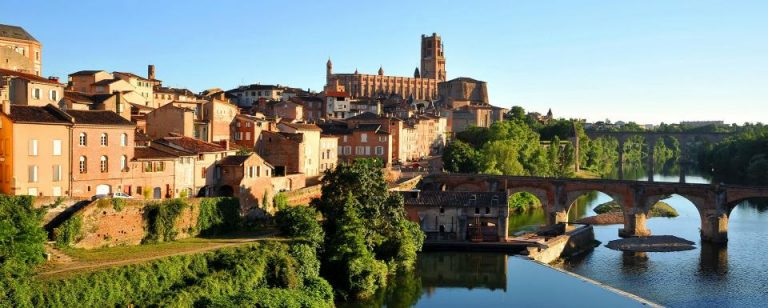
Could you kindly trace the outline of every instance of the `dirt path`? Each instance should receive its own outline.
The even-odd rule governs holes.
[[[73,272],[86,272],[111,267],[129,265],[141,263],[174,256],[197,254],[220,249],[238,246],[250,243],[267,240],[282,240],[284,239],[273,238],[274,233],[253,238],[243,238],[227,239],[226,241],[219,243],[214,242],[206,244],[201,244],[202,247],[185,249],[181,251],[170,251],[149,256],[123,259],[112,261],[105,260],[103,261],[82,261],[72,257],[57,249],[50,247],[49,251],[54,257],[53,261],[58,264],[52,268],[39,272],[37,276],[43,279]]]

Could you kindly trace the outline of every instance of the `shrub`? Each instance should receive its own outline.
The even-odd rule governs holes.
[[[285,235],[291,237],[304,237],[316,247],[318,247],[322,244],[324,237],[324,232],[318,220],[318,213],[314,208],[306,206],[298,206],[294,207],[289,207],[277,212],[276,217],[277,224],[281,232]]]
[[[33,205],[34,198],[30,196],[8,196],[0,195],[0,271],[10,271],[13,275],[25,271],[35,265],[44,261],[44,244],[47,238],[46,232],[42,228],[43,211],[35,209]]]
[[[164,241],[174,241],[178,233],[175,227],[176,222],[182,211],[189,206],[182,199],[169,199],[159,203],[153,203],[145,207],[144,218],[148,226],[146,235],[143,241],[145,243],[150,243]]]
[[[58,227],[53,230],[54,238],[57,246],[62,247],[66,247],[78,241],[82,238],[82,217],[79,215],[74,215],[64,222]]]
[[[238,198],[205,198],[200,203],[199,214],[196,227],[201,235],[218,235],[237,230],[241,224],[240,207]]]
[[[126,204],[125,200],[124,200],[120,198],[112,198],[111,201],[113,208],[116,212],[121,212],[123,208],[124,208]]]

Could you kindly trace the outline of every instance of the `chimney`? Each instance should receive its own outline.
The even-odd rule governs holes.
[[[59,83],[59,77],[54,76],[50,76],[49,75],[48,80],[52,82]]]
[[[155,80],[155,66],[151,64],[149,65],[148,66],[148,79],[153,80]]]

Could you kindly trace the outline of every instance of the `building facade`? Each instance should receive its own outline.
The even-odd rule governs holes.
[[[42,44],[21,27],[10,25],[6,25],[0,24],[0,69],[5,69],[22,72],[39,76],[42,76]]]
[[[412,96],[420,100],[433,100],[438,98],[438,83],[446,80],[445,62],[442,40],[435,32],[432,36],[421,35],[421,72],[417,68],[413,77],[386,76],[382,67],[377,74],[361,74],[356,71],[352,73],[333,73],[333,65],[330,58],[326,64],[326,86],[337,82],[344,87],[353,98],[364,97],[375,97],[381,94],[387,95],[394,94],[404,98]]]

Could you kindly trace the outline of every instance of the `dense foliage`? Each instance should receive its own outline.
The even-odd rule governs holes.
[[[203,198],[200,202],[199,214],[196,227],[200,235],[205,236],[225,234],[236,230],[241,226],[240,205],[238,198],[224,197],[217,198]]]
[[[144,218],[147,223],[147,233],[143,241],[145,243],[149,243],[165,241],[171,241],[175,240],[178,233],[175,227],[176,222],[180,216],[183,210],[189,206],[183,199],[168,199],[160,202],[150,204],[145,207]]]
[[[62,247],[68,246],[78,241],[82,236],[82,216],[78,215],[74,215],[65,221],[60,225],[53,230],[53,236],[57,246]]]
[[[287,207],[277,212],[276,217],[276,222],[282,233],[287,236],[292,237],[299,237],[304,238],[318,248],[323,244],[325,234],[318,220],[318,214],[316,209],[306,206],[297,206],[295,207]]]
[[[31,267],[44,261],[44,244],[46,240],[46,232],[40,227],[43,213],[33,207],[33,197],[27,196],[10,196],[0,195],[0,270],[12,274],[25,272]]]
[[[268,242],[234,249],[225,249],[203,254],[176,256],[142,264],[114,268],[54,281],[26,281],[26,293],[12,300],[0,303],[9,306],[107,307],[137,305],[186,307],[201,306],[312,307],[333,307],[333,293],[329,284],[317,275],[319,268],[313,249],[303,244],[288,244]]]
[[[742,132],[715,145],[711,145],[700,154],[699,161],[701,169],[712,174],[717,181],[732,183],[756,185],[768,185],[768,127],[759,124],[755,125],[746,125]]]
[[[534,195],[528,192],[521,192],[510,195],[508,199],[508,205],[511,213],[519,213],[528,211],[532,209],[539,208],[542,206],[541,201]]]
[[[449,143],[444,152],[443,158],[445,169],[450,172],[475,173],[534,176],[555,176],[562,177],[571,175],[575,159],[573,145],[569,142],[561,142],[560,136],[555,136],[548,142],[542,143],[538,132],[533,129],[526,121],[516,119],[505,121],[497,122],[486,128],[473,127],[457,134],[456,140]]]
[[[388,192],[380,161],[362,159],[348,164],[341,164],[334,170],[326,173],[322,181],[322,197],[313,201],[312,205],[318,208],[325,219],[323,225],[325,232],[324,248],[322,258],[322,274],[334,287],[339,295],[345,298],[362,298],[370,296],[380,287],[386,285],[387,275],[411,270],[415,264],[417,253],[422,247],[424,235],[417,223],[406,220],[402,196]]]

